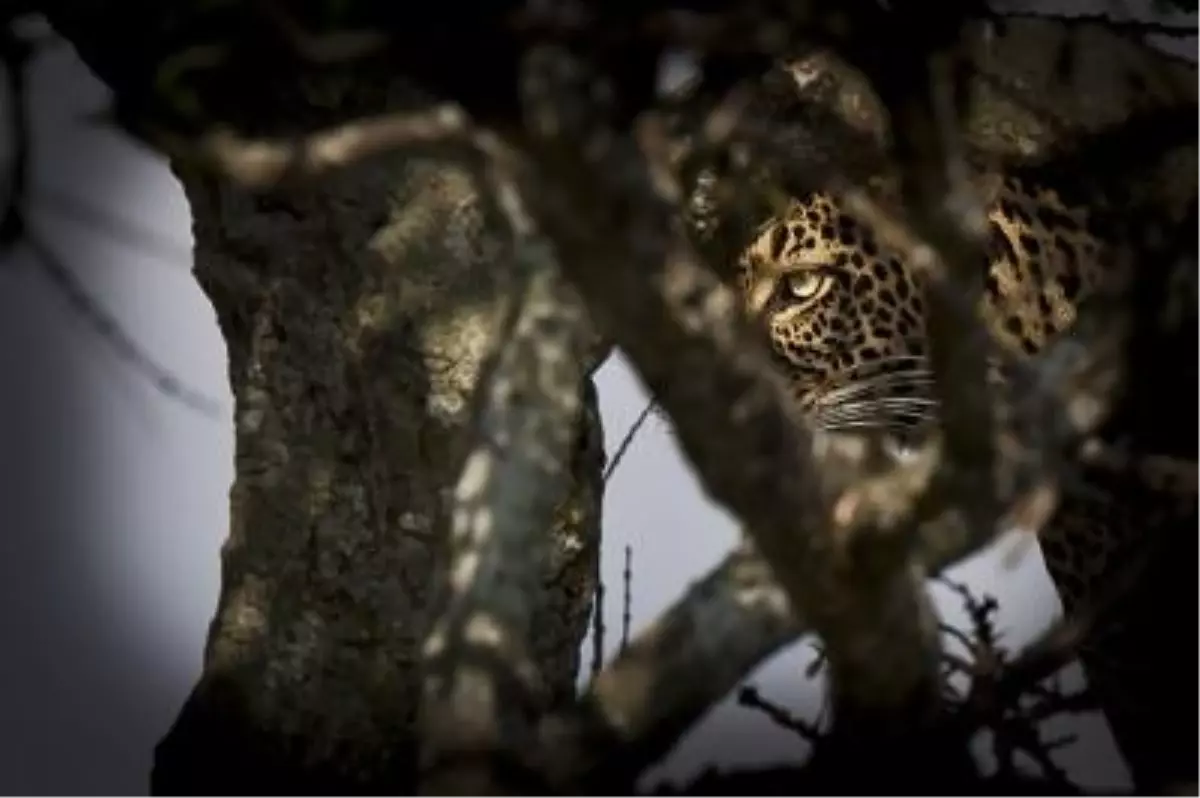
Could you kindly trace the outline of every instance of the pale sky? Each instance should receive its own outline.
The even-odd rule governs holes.
[[[210,419],[166,399],[95,335],[26,254],[6,259],[0,269],[0,372],[7,376],[0,397],[0,570],[0,792],[11,794],[145,794],[152,747],[166,730],[199,674],[202,645],[215,606],[219,576],[218,550],[228,528],[227,492],[232,475],[232,434],[224,349],[211,307],[190,275],[190,216],[180,188],[161,160],[83,119],[105,103],[106,93],[66,47],[43,56],[32,71],[37,149],[32,218],[84,285],[160,363],[222,403],[221,417]],[[735,539],[730,518],[705,500],[660,420],[652,420],[638,437],[607,489],[602,572],[610,593],[605,612],[610,650],[617,645],[624,546],[634,548],[633,633],[678,597],[687,585],[720,560]],[[687,776],[703,763],[727,765],[788,760],[803,752],[797,741],[757,715],[726,700],[692,732],[653,775]],[[1035,636],[1060,610],[1038,554],[1033,548],[1011,569],[992,551],[957,568],[953,576],[1000,598],[1000,625],[1011,648]],[[808,648],[802,643],[769,661],[750,679],[770,698],[811,719],[817,714],[820,686],[801,681]],[[597,379],[610,452],[645,404],[645,395],[621,359],[613,358]],[[1102,724],[1071,721],[1081,741],[1062,758],[1082,779],[1097,787],[1123,785],[1123,769]],[[145,232],[139,240],[70,212],[79,202]],[[958,604],[937,587],[938,606],[951,624],[965,621]],[[584,641],[584,667],[590,660],[590,642]]]

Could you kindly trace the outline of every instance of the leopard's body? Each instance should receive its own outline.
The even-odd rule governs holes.
[[[815,425],[828,429],[881,431],[894,440],[922,434],[936,418],[928,371],[923,276],[865,220],[844,212],[831,194],[812,193],[763,225],[739,258],[737,278],[748,311],[762,326],[799,402]],[[1134,589],[1118,600],[1118,612],[1107,612],[1086,643],[1082,659],[1124,754],[1140,782],[1196,778],[1196,661],[1194,625],[1172,643],[1162,615],[1176,599],[1194,619],[1196,557],[1140,555],[1155,536],[1146,527],[1183,523],[1181,534],[1195,536],[1196,482],[1194,461],[1183,460],[1182,479],[1174,470],[1166,481],[1142,451],[1134,466],[1077,465],[1079,490],[1067,489],[1058,509],[1039,537],[1046,564],[1068,613],[1086,606],[1140,559],[1148,562]],[[1118,256],[1103,212],[1083,203],[1066,201],[1054,188],[1024,177],[998,175],[979,179],[987,204],[989,231],[984,295],[978,309],[1001,354],[1019,359],[1034,355],[1073,325],[1079,304],[1099,291],[1126,286],[1132,260]],[[1175,714],[1178,724],[1163,721]]]

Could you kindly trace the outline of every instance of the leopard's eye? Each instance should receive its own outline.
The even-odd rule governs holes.
[[[813,270],[805,270],[784,276],[784,287],[787,293],[792,299],[807,303],[819,297],[828,288],[831,278],[822,272]]]

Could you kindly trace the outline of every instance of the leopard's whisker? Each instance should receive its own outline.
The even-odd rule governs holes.
[[[920,425],[904,422],[900,422],[877,418],[873,419],[843,420],[832,424],[822,424],[821,429],[825,432],[876,432],[885,433],[889,432],[906,434],[914,431]]]
[[[825,408],[821,411],[827,415],[834,415],[844,413],[865,412],[869,413],[890,410],[914,409],[919,410],[935,410],[939,404],[936,399],[928,397],[879,397],[842,403]]]
[[[935,401],[918,398],[903,398],[898,398],[857,402],[830,408],[814,414],[814,421],[823,428],[833,424],[854,421],[869,422],[873,420],[881,422],[899,420],[916,425],[936,420],[936,410],[938,405]]]
[[[932,412],[936,411],[938,404],[935,399],[928,397],[873,397],[821,408],[820,412],[826,415],[854,413],[875,413],[903,409],[917,409]]]
[[[813,401],[816,406],[834,406],[851,402],[894,397],[928,397],[932,395],[933,380],[931,376],[919,375],[890,375],[839,387],[825,392]]]
[[[816,405],[836,405],[868,395],[874,395],[884,397],[899,393],[904,390],[927,389],[934,385],[933,373],[913,373],[893,372],[854,382],[829,390],[816,399]]]
[[[922,416],[911,416],[891,415],[885,416],[876,415],[872,416],[849,416],[830,419],[820,419],[819,429],[834,429],[849,425],[855,425],[865,427],[874,427],[900,429],[911,431],[926,427],[933,419]]]

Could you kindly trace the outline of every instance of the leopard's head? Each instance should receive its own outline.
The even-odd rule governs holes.
[[[932,417],[931,374],[926,359],[923,287],[901,258],[883,248],[868,226],[838,209],[832,197],[820,192],[792,202],[786,212],[762,225],[737,264],[739,285],[749,314],[763,325],[774,355],[788,377],[797,400],[817,427],[832,431],[883,431],[904,442],[925,429]]]

